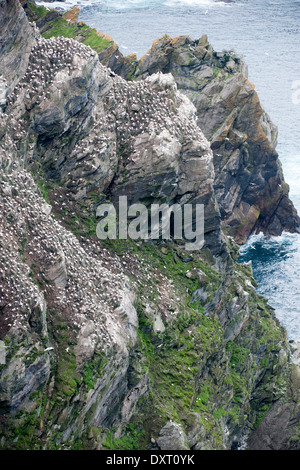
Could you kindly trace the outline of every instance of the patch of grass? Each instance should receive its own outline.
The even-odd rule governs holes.
[[[56,382],[55,384],[58,396],[64,400],[66,400],[70,397],[76,393],[78,386],[78,380],[76,376],[76,357],[74,353],[61,350],[57,369]]]
[[[48,23],[48,30],[41,35],[46,39],[50,39],[48,38],[62,36],[68,38],[73,38],[76,36],[76,32],[78,28],[76,24],[68,24],[67,20],[62,17],[58,17],[60,18],[55,19]]]
[[[13,428],[8,427],[6,431],[6,435],[8,439],[7,447],[4,448],[7,450],[11,449],[18,450],[42,450],[42,444],[39,438],[38,433],[39,425],[40,421],[35,411],[30,412],[24,411],[19,411],[17,419],[19,420],[19,424],[14,426]],[[13,444],[11,446],[9,438],[12,431],[14,439]]]
[[[112,42],[100,36],[99,35],[96,30],[93,30],[87,27],[85,30],[84,35],[85,39],[81,42],[84,44],[91,47],[94,50],[99,53],[103,50],[108,48],[112,43]]]
[[[108,48],[113,42],[100,36],[97,31],[82,23],[69,24],[67,20],[63,17],[59,17],[51,21],[47,25],[47,30],[41,34],[46,39],[61,36],[67,38],[75,38],[79,41],[95,50],[98,53]]]
[[[222,408],[218,408],[213,411],[213,415],[215,419],[216,420],[217,420],[225,416],[227,411]]]
[[[259,411],[256,416],[256,420],[254,424],[254,429],[256,429],[261,423],[263,419],[266,415],[269,410],[270,410],[272,404],[271,400],[270,402],[264,403],[261,406]]]
[[[41,177],[40,175],[35,175],[35,181],[40,191],[42,196],[48,204],[51,204],[50,201],[48,194],[48,191],[50,188],[46,179]]]
[[[141,307],[138,309],[139,319],[139,336],[141,343],[140,347],[142,353],[147,359],[147,370],[150,378],[152,394],[148,404],[154,419],[161,420],[173,419],[180,423],[184,422],[186,415],[192,410],[202,411],[201,404],[196,400],[201,396],[204,401],[209,400],[209,390],[199,389],[199,376],[206,358],[216,354],[222,341],[222,333],[218,319],[204,317],[203,312],[191,310],[191,315],[178,315],[169,329],[158,337],[149,333],[149,322]],[[206,393],[206,400],[202,395]]]
[[[145,432],[137,423],[129,423],[122,437],[117,439],[113,437],[113,432],[109,432],[106,436],[106,440],[102,444],[104,448],[111,450],[140,450],[140,439],[144,436]]]
[[[106,357],[104,360],[102,357],[98,357],[93,360],[93,361],[89,363],[84,365],[83,372],[83,381],[86,385],[87,387],[87,391],[93,389],[96,383],[98,378],[100,378],[103,374],[103,368],[106,362]]]
[[[34,3],[29,3],[28,5],[34,14],[35,14],[41,18],[41,19],[44,18],[49,11],[46,7],[42,6],[38,6]]]

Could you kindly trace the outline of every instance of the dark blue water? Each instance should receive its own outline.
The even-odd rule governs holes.
[[[71,1],[63,3],[58,2],[50,5],[67,7],[78,4],[81,10],[80,19],[113,37],[125,55],[135,52],[139,58],[150,48],[153,40],[167,33],[172,36],[187,34],[196,39],[205,33],[216,50],[234,49],[245,57],[249,67],[249,78],[255,85],[263,106],[279,128],[279,138],[278,149],[286,180],[290,186],[290,196],[300,213],[300,138],[299,133],[300,111],[300,93],[296,93],[300,86],[300,0],[238,0],[234,3],[216,2],[212,0],[92,0]],[[270,304],[276,308],[276,315],[287,328],[290,339],[300,339],[300,280],[298,272],[300,268],[300,236],[285,234],[281,237],[269,240],[261,236],[251,237],[247,244],[241,250],[241,261],[252,260],[255,278],[259,284],[259,291],[268,297]]]

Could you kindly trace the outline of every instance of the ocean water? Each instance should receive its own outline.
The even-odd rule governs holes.
[[[290,185],[290,196],[300,214],[300,138],[299,134],[300,110],[300,0],[237,0],[233,2],[206,0],[68,0],[64,3],[58,2],[51,3],[37,2],[40,4],[67,9],[75,5],[79,6],[81,11],[79,19],[113,37],[124,55],[136,53],[139,58],[150,48],[153,40],[166,34],[173,36],[187,34],[196,39],[205,33],[215,50],[234,49],[245,58],[249,68],[249,80],[254,83],[262,104],[279,129],[278,150],[282,164],[286,182]],[[290,339],[300,340],[300,235],[284,234],[280,237],[268,239],[260,235],[251,237],[241,249],[241,261],[252,261],[254,275],[259,285],[258,291],[269,298],[269,302],[276,310],[276,315],[287,330]]]

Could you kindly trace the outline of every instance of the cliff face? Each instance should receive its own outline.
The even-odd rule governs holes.
[[[253,85],[247,80],[247,67],[242,58],[233,51],[215,52],[205,36],[198,41],[184,35],[173,39],[167,35],[155,42],[146,55],[137,63],[132,63],[131,76],[144,78],[158,71],[172,74],[180,90],[188,96],[197,109],[198,124],[209,141],[214,155],[215,182],[214,186],[225,232],[233,236],[238,243],[244,243],[250,234],[262,232],[267,235],[280,235],[282,231],[299,232],[299,218],[288,196],[288,187],[284,180],[276,149],[277,129],[261,106]],[[128,59],[120,57],[123,64],[120,73],[128,77]]]
[[[34,27],[29,25],[25,12],[14,2],[7,0],[1,0],[0,5],[0,23],[1,35],[0,54],[2,58],[0,69],[0,106],[5,103],[5,99],[8,93],[19,80],[20,75],[22,75],[27,62],[34,39]]]
[[[29,56],[34,39],[34,27],[28,23],[24,10],[19,7],[16,2],[12,2],[7,0],[1,0],[0,5],[0,17],[1,37],[2,39],[0,47],[0,51],[2,59],[1,64],[1,74],[8,82],[9,86],[13,87],[18,80],[18,74],[22,75],[23,71]]]
[[[9,92],[4,99],[0,116],[1,204],[0,338],[6,346],[6,362],[0,366],[0,402],[1,448],[6,449],[226,449],[242,447],[253,429],[264,429],[263,417],[269,412],[273,420],[275,406],[283,410],[286,397],[292,398],[294,406],[285,422],[289,431],[279,445],[274,431],[266,438],[276,446],[300,448],[292,416],[298,410],[297,383],[298,365],[291,362],[291,350],[285,333],[265,299],[257,294],[250,266],[236,263],[238,253],[236,245],[223,234],[216,189],[213,151],[196,122],[196,108],[178,88],[172,75],[158,72],[130,84],[101,64],[95,50],[72,39],[40,37],[23,15],[20,4],[14,0],[12,9],[2,10],[6,20],[16,32],[21,17],[28,34],[14,51],[16,58],[24,48],[31,51],[25,58],[16,83],[11,72],[6,76]],[[187,252],[182,242],[157,243],[126,240],[99,241],[95,234],[97,206],[103,201],[115,201],[125,193],[131,202],[201,203],[205,205],[205,247],[197,252]],[[7,55],[11,49],[7,43],[0,66],[9,71]],[[255,448],[258,437],[254,434],[250,441]]]
[[[179,93],[172,76],[155,75],[142,82],[129,84],[122,79],[113,75],[99,63],[96,52],[71,40],[55,38],[49,40],[39,39],[32,50],[22,82],[18,84],[8,98],[7,112],[2,117],[3,140],[1,146],[2,165],[11,168],[19,167],[19,154],[28,165],[40,165],[46,175],[69,190],[70,198],[78,201],[94,191],[98,193],[108,192],[113,199],[122,194],[127,194],[129,204],[138,201],[150,203],[163,201],[176,202],[180,204],[191,202],[204,203],[206,208],[205,220],[206,244],[212,248],[219,250],[220,226],[219,211],[215,201],[213,185],[214,175],[212,152],[207,141],[195,123],[195,109],[188,99]]]
[[[214,178],[214,191],[218,204],[224,232],[233,237],[238,244],[244,243],[250,234],[262,232],[266,235],[280,235],[283,231],[292,232],[299,232],[300,220],[294,207],[289,198],[289,188],[285,181],[276,149],[277,139],[277,129],[261,106],[253,85],[247,80],[247,66],[242,58],[233,51],[216,52],[209,43],[206,34],[197,41],[185,35],[173,39],[167,35],[153,43],[152,47],[142,59],[138,61],[134,54],[124,57],[113,39],[78,22],[70,27],[67,23],[59,28],[60,34],[74,37],[87,45],[93,35],[98,34],[97,52],[101,62],[128,81],[144,79],[155,73],[172,74],[179,90],[187,96],[195,106],[197,113],[197,124],[209,142],[213,152]],[[56,27],[57,21],[66,21],[59,12],[33,9],[27,1],[25,8],[30,18],[37,22],[44,37],[58,34]]]

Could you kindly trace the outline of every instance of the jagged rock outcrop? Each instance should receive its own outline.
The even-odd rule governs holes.
[[[1,36],[0,53],[1,57],[0,82],[0,106],[5,104],[5,99],[8,93],[16,84],[19,80],[19,77],[23,75],[34,40],[34,26],[30,25],[26,17],[24,10],[20,8],[16,3],[8,0],[1,0],[0,5],[0,22]]]
[[[283,397],[279,398],[271,407],[264,419],[254,432],[250,436],[247,447],[251,450],[299,450],[299,427],[300,415],[299,400],[300,378],[299,364],[300,360],[300,344],[293,342],[291,349],[292,350],[291,361],[288,372],[289,379],[283,390]]]
[[[96,52],[70,39],[54,38],[49,40],[39,39],[32,50],[23,79],[9,96],[8,106],[1,122],[4,136],[0,150],[3,168],[18,165],[20,152],[28,165],[36,163],[41,164],[46,176],[63,185],[75,200],[84,198],[93,191],[100,194],[107,192],[113,200],[123,193],[127,195],[129,204],[137,201],[151,203],[163,201],[175,202],[182,205],[191,202],[205,204],[205,236],[207,245],[216,251],[220,249],[220,218],[213,187],[214,174],[212,153],[207,141],[195,123],[196,110],[188,99],[179,93],[171,75],[156,74],[142,82],[130,83],[112,74],[100,64]]]
[[[225,231],[234,237],[238,243],[244,243],[251,233],[257,233],[261,231],[267,235],[280,235],[282,231],[299,232],[299,218],[288,196],[289,189],[284,180],[280,163],[275,149],[277,141],[277,129],[261,106],[253,85],[247,79],[247,67],[243,59],[233,51],[215,52],[204,34],[198,41],[184,35],[173,39],[167,35],[153,43],[152,47],[144,57],[137,64],[133,75],[139,78],[144,78],[159,71],[173,75],[179,89],[188,96],[197,109],[198,125],[210,142],[214,155],[215,180],[214,185]],[[124,58],[124,70],[120,72],[123,76],[128,76],[126,61]]]
[[[127,80],[144,79],[150,75],[159,72],[173,75],[179,90],[186,94],[196,107],[198,125],[210,143],[213,151],[215,176],[214,187],[224,230],[239,243],[244,243],[250,234],[262,232],[268,235],[280,235],[282,231],[299,232],[300,220],[292,203],[289,198],[289,188],[284,179],[276,150],[277,136],[277,128],[263,109],[253,85],[247,79],[247,66],[242,58],[234,51],[215,52],[209,42],[205,34],[198,41],[186,36],[172,38],[167,35],[155,41],[151,49],[139,61],[134,54],[124,57],[112,38],[102,35],[111,41],[97,51],[100,61]],[[51,14],[62,15],[57,12],[50,12],[41,18],[27,7],[28,15],[35,20],[43,33],[47,35],[53,26]],[[79,41],[87,41],[79,27],[76,37]]]
[[[186,437],[180,425],[170,420],[161,430],[157,439],[156,442],[160,450],[184,450],[189,448],[186,442]]]
[[[280,325],[267,301],[256,293],[251,267],[237,263],[238,249],[231,239],[222,234],[218,202],[215,197],[213,155],[210,145],[196,124],[196,107],[178,89],[172,75],[158,72],[142,80],[130,84],[101,64],[97,55],[90,47],[62,37],[48,39],[42,38],[24,19],[30,55],[25,56],[17,84],[8,81],[9,91],[0,114],[0,208],[0,338],[6,345],[6,363],[0,365],[0,444],[2,449],[194,449],[219,449],[242,448],[253,430],[260,432],[264,416],[274,410],[288,395],[297,407],[298,399],[294,384],[300,369],[289,360],[292,353],[284,328]],[[115,201],[121,193],[129,195],[129,202],[200,202],[205,204],[206,244],[201,251],[186,252],[183,241],[162,243],[116,240],[101,241],[96,238],[96,208],[103,201]],[[13,31],[22,15],[20,2],[13,0],[13,10],[4,10]],[[299,448],[299,440],[293,431],[298,424],[289,418],[287,426],[292,426],[293,448]],[[249,442],[256,446],[255,432]]]
[[[282,231],[299,232],[300,220],[294,207],[289,198],[289,188],[284,179],[276,150],[277,136],[277,129],[261,106],[253,85],[247,79],[247,66],[242,58],[233,51],[215,52],[204,34],[198,41],[184,35],[173,39],[166,35],[154,42],[151,48],[139,62],[134,54],[125,58],[111,39],[111,44],[99,52],[100,61],[126,79],[143,79],[154,73],[160,72],[172,74],[180,90],[188,96],[196,108],[199,127],[210,142],[214,157],[215,180],[214,185],[216,197],[219,205],[224,230],[239,243],[244,243],[250,234],[262,232],[268,235],[280,235]],[[36,18],[42,29],[47,30],[47,21]],[[77,40],[85,40],[78,33]]]
[[[278,155],[275,149],[277,142],[277,128],[261,106],[253,85],[247,79],[247,66],[242,58],[233,51],[216,52],[209,43],[206,34],[197,41],[185,35],[174,38],[166,36],[154,42],[152,47],[140,61],[133,57],[123,57],[119,51],[110,53],[109,57],[99,54],[100,59],[124,78],[144,78],[159,71],[172,74],[180,90],[188,96],[197,109],[198,125],[210,142],[214,155],[215,180],[214,187],[221,214],[223,227],[227,233],[233,236],[238,243],[244,243],[250,234],[262,232],[268,235],[280,235],[282,231],[299,232],[299,218],[288,196],[289,189],[284,180]]]

